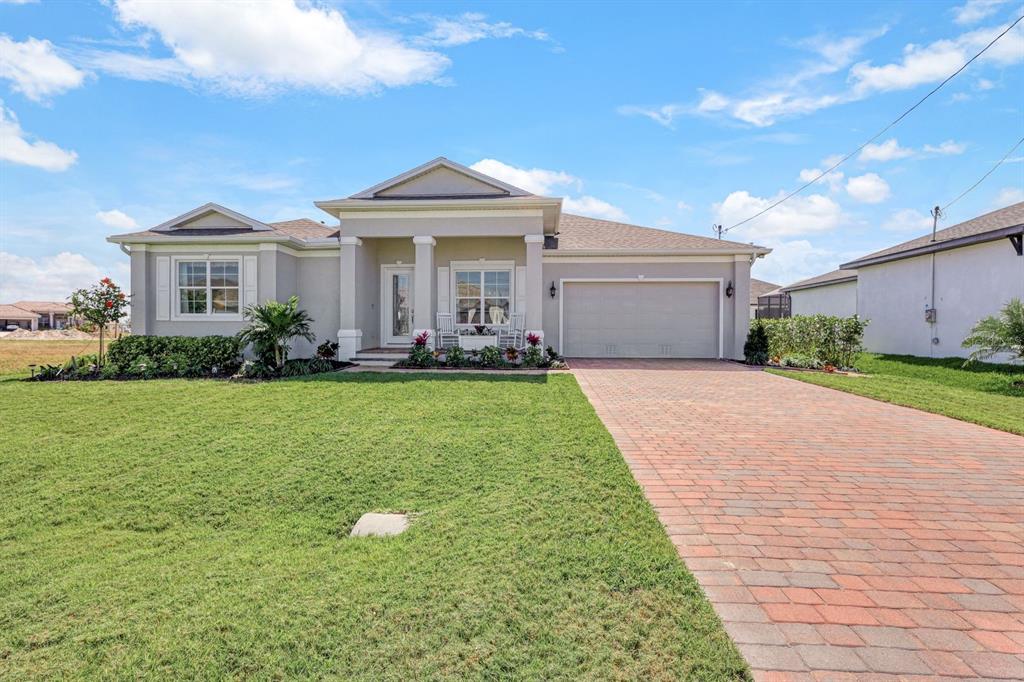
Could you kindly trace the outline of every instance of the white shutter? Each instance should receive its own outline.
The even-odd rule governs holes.
[[[528,269],[524,266],[517,266],[515,270],[515,295],[514,312],[526,313],[526,290],[527,278],[526,273]]]
[[[450,313],[450,276],[448,267],[437,267],[437,313]]]
[[[243,307],[258,304],[258,296],[257,287],[258,281],[257,272],[258,256],[245,256],[243,260]]]
[[[170,307],[171,303],[170,296],[171,292],[170,271],[170,257],[166,256],[160,256],[156,258],[156,314],[155,319],[161,321],[165,321],[170,319]]]

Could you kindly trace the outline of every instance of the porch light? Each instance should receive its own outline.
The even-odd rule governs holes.
[[[727,285],[725,293],[728,298],[732,297],[734,293],[734,287],[732,281],[730,280]]]
[[[556,287],[553,281],[552,281],[550,286],[549,291],[551,298],[555,298],[557,291]]]

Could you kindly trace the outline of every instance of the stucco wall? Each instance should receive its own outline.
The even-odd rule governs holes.
[[[857,313],[857,281],[850,281],[804,289],[795,290],[790,292],[792,315],[813,315],[818,314],[848,317]]]
[[[543,324],[545,335],[545,345],[559,346],[559,301],[562,295],[559,282],[562,278],[636,278],[641,274],[647,277],[680,278],[723,278],[723,288],[731,279],[736,290],[731,298],[725,298],[723,309],[723,356],[729,358],[741,358],[743,346],[749,326],[749,262],[744,259],[734,262],[631,263],[586,262],[578,263],[567,263],[548,260],[543,263]],[[553,280],[557,289],[556,298],[551,298],[548,291]]]
[[[339,327],[340,302],[339,295],[340,262],[337,251],[329,251],[326,255],[306,256],[291,259],[295,262],[296,292],[300,300],[300,307],[308,312],[314,321],[312,327],[317,341],[311,343],[304,340],[296,340],[293,345],[292,357],[310,357],[314,354],[316,346],[325,340],[336,341]]]
[[[1024,257],[1017,256],[1008,240],[1002,240],[935,253],[935,305],[937,316],[934,326],[924,321],[925,309],[930,306],[931,254],[858,269],[858,313],[869,322],[865,335],[865,347],[872,352],[938,357],[965,356],[970,352],[960,345],[979,318],[995,314],[1012,297],[1024,297]]]

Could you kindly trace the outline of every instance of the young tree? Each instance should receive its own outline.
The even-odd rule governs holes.
[[[1013,298],[1003,307],[998,315],[984,318],[977,323],[962,344],[964,348],[976,348],[969,356],[969,362],[987,359],[999,353],[1006,353],[1015,359],[1024,359],[1024,303],[1019,299]]]
[[[316,339],[309,324],[313,321],[306,311],[298,309],[298,296],[292,296],[287,302],[269,301],[261,305],[255,304],[248,306],[244,309],[244,318],[250,323],[238,333],[238,337],[245,345],[252,344],[258,355],[264,350],[272,350],[276,368],[281,369],[287,359],[291,339],[297,337],[303,338],[311,342]]]
[[[89,288],[76,290],[70,297],[71,311],[71,316],[87,321],[99,327],[99,343],[98,364],[102,365],[104,357],[104,337],[106,328],[109,324],[118,322],[126,315],[125,310],[128,304],[125,294],[109,277],[104,277],[98,284]]]

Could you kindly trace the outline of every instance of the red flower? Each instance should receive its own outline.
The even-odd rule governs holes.
[[[536,334],[531,332],[526,336],[529,345],[534,346],[538,346],[541,340],[540,336]]]
[[[120,300],[124,300],[125,298],[125,294],[123,293],[119,293],[118,295],[118,299]]]
[[[113,301],[108,300],[107,302],[106,300],[106,307],[108,308],[112,308],[113,306]]]
[[[108,277],[106,277],[102,279],[101,278],[100,282],[105,285],[109,287],[113,285],[112,280]]]

